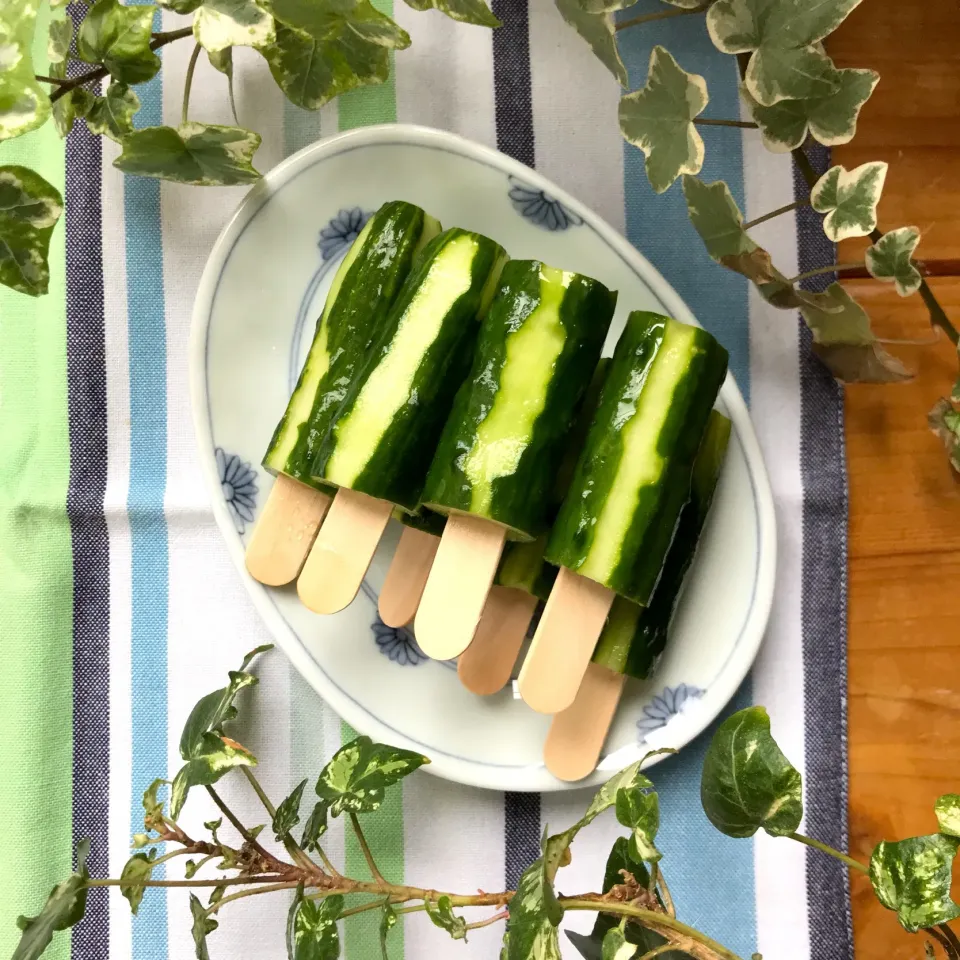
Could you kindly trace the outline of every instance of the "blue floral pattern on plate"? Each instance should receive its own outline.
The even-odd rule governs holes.
[[[421,650],[412,634],[405,628],[396,628],[388,626],[377,616],[371,626],[375,642],[380,652],[394,662],[401,666],[417,666],[428,659],[427,655]]]
[[[325,262],[331,259],[354,241],[371,215],[358,207],[342,209],[321,229],[319,243],[322,258]]]
[[[527,186],[511,174],[508,178],[510,185],[509,196],[516,211],[535,224],[551,231],[565,230],[572,226],[579,226],[583,223],[582,219],[544,191]]]
[[[706,691],[695,686],[682,683],[675,687],[666,686],[661,693],[653,697],[652,702],[643,707],[643,714],[636,724],[639,734],[638,741],[643,744],[647,735],[666,726],[673,717],[680,713],[684,705],[688,700],[701,698]]]
[[[247,523],[253,521],[258,489],[256,472],[248,462],[241,460],[239,456],[226,453],[219,445],[215,450],[216,464],[224,498],[233,516],[237,532],[243,534]]]

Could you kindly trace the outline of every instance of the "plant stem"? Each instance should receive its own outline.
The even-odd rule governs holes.
[[[255,876],[251,877],[245,877],[223,878],[219,880],[145,880],[142,885],[149,887],[210,888],[225,885],[265,884],[268,880],[274,880],[275,876]],[[91,878],[86,881],[87,887],[105,887],[125,885],[130,885],[128,880],[108,878]],[[291,885],[296,886],[299,881],[293,881]]]
[[[662,869],[659,873],[659,884],[660,894],[665,908],[668,914],[672,917],[676,917],[676,912],[674,903],[669,889],[663,874]]]
[[[960,940],[951,928],[945,923],[940,923],[938,928],[951,945],[955,953],[960,955]]]
[[[799,274],[787,281],[788,283],[793,284],[812,277],[826,274],[858,269],[864,267],[864,261],[853,263],[838,263],[810,270]]]
[[[669,943],[666,943],[654,948],[641,956],[638,960],[650,960],[664,953],[673,949],[673,945]]]
[[[232,812],[211,785],[207,785],[205,788],[223,814],[247,843],[269,862],[276,863],[275,859],[261,846],[257,840]]]
[[[835,858],[846,864],[849,868],[857,870],[865,874],[869,873],[868,866],[842,852],[835,849],[820,841],[802,834],[795,832],[788,835],[790,838],[814,848]]]
[[[774,210],[768,213],[743,224],[743,229],[745,230],[777,217],[785,213],[803,206],[809,205],[809,200],[798,200]]]
[[[299,881],[287,881],[279,883],[271,884],[262,887],[240,891],[224,897],[215,904],[207,909],[207,916],[211,915],[217,912],[226,903],[246,897],[288,889],[295,888],[299,885]]]
[[[107,67],[101,65],[88,72],[61,82],[57,90],[50,95],[50,101],[54,102],[73,89],[102,79],[109,75],[109,71]],[[178,30],[166,32],[161,32],[154,34],[149,46],[154,51],[171,42],[192,35],[192,27],[185,27]]]
[[[692,121],[695,125],[718,126],[732,127],[750,129],[758,129],[758,124],[754,122],[728,119],[717,119],[698,117]]]
[[[384,898],[381,897],[364,904],[345,910],[341,912],[338,919],[342,919],[375,909],[382,908],[390,904],[390,897]],[[324,893],[322,897],[317,895],[313,895],[308,899],[322,899],[330,894]]]
[[[653,13],[644,14],[616,24],[615,29],[618,31],[643,23],[683,16],[692,15],[703,12],[711,5],[709,1],[696,7],[687,9],[679,9],[660,11]]]
[[[316,845],[316,850],[325,868],[333,877],[338,878],[342,876],[335,866],[329,859],[324,850],[318,845]]]
[[[65,79],[56,78],[37,74],[39,75],[35,75],[35,80],[46,83],[53,84],[59,86],[67,82]]]
[[[467,924],[465,928],[467,931],[485,927],[501,920],[506,920],[508,917],[508,911],[505,909],[485,919]]]
[[[201,45],[197,43],[191,55],[187,68],[185,77],[181,116],[181,123],[186,124],[188,120],[188,112],[191,89],[195,70],[201,49]]]
[[[936,939],[943,948],[948,960],[954,960],[957,955],[950,941],[936,928],[928,928],[926,933]]]
[[[256,777],[251,771],[249,767],[243,766],[240,769],[260,801],[271,818],[275,818],[276,810],[272,802],[263,789]]]
[[[252,788],[257,795],[269,816],[273,819],[276,814],[276,809],[250,768],[244,766],[240,768]],[[306,869],[317,868],[316,864],[312,860],[294,840],[290,834],[286,833],[283,837],[284,846],[290,856]]]
[[[380,872],[375,862],[360,825],[358,817],[354,811],[349,812],[351,823],[368,866],[375,881],[382,886],[387,886],[387,883]]]

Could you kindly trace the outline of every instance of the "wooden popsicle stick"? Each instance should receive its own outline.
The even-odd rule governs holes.
[[[402,533],[378,598],[378,609],[380,617],[386,625],[397,628],[405,626],[412,621],[419,605],[427,579],[440,543],[440,538],[432,534],[405,526]]]
[[[298,595],[305,606],[317,613],[332,614],[344,609],[356,596],[392,512],[393,504],[341,487],[336,494],[297,582]]]
[[[621,696],[626,677],[594,662],[589,662],[573,704],[554,716],[545,742],[543,756],[547,769],[560,779],[568,782],[580,780],[589,775],[595,768]]]
[[[491,521],[464,514],[451,514],[447,519],[436,556],[427,581],[415,619],[415,632],[418,644],[427,655],[435,659],[446,660],[459,656],[473,640],[502,552],[507,529]]]
[[[554,714],[563,711],[573,703],[615,595],[614,591],[561,566],[518,678],[518,686],[522,699],[533,709],[542,713]]]
[[[499,691],[508,683],[521,646],[537,604],[537,597],[520,589],[495,585],[490,590],[473,641],[460,656],[458,663],[458,676],[463,685],[477,695],[490,695]]]
[[[298,575],[331,502],[330,496],[283,474],[278,474],[245,551],[245,564],[248,571],[256,580],[266,585],[279,586],[292,582]]]

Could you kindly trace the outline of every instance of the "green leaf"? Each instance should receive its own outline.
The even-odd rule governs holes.
[[[750,837],[762,826],[772,836],[788,835],[796,831],[802,817],[801,776],[780,750],[770,733],[770,722],[765,708],[757,706],[738,711],[721,724],[711,742],[704,761],[701,782],[701,802],[707,817],[716,828],[728,836],[741,838]]]
[[[115,0],[98,0],[89,10],[78,31],[76,46],[79,57],[89,63],[104,65],[115,80],[134,85],[149,80],[160,70],[161,60],[150,48],[153,21],[156,6],[152,4],[126,6]]]
[[[726,258],[750,254],[758,248],[743,228],[743,217],[726,183],[719,181],[707,184],[692,175],[684,175],[682,183],[683,191],[691,221],[703,241],[710,256],[722,264]]]
[[[220,737],[213,733],[204,734],[204,740],[196,756],[190,759],[175,776],[172,784],[170,798],[170,815],[174,820],[178,817],[190,789],[195,786],[214,784],[231,770],[241,766],[256,766],[257,759],[241,745],[227,738]]]
[[[303,890],[300,886],[288,917],[288,956],[293,960],[336,960],[340,953],[340,945],[337,921],[343,909],[344,898],[338,894],[329,896],[318,902],[303,898]]]
[[[191,931],[195,946],[196,960],[210,960],[209,954],[206,943],[206,937],[217,929],[219,925],[217,921],[207,917],[206,909],[196,895],[190,893],[190,907],[193,920]]]
[[[300,822],[299,810],[303,793],[308,781],[304,778],[293,790],[277,807],[272,823],[272,827],[277,841],[282,842],[285,835],[289,834],[293,827]]]
[[[801,305],[802,316],[813,333],[813,350],[835,377],[845,382],[870,382],[874,383],[895,382],[911,379],[911,375],[901,362],[884,350],[872,331],[868,315],[840,283],[833,283],[821,297],[820,305]]]
[[[805,99],[825,96],[836,90],[839,84],[836,70],[818,42],[838,27],[860,0],[822,0],[814,3],[809,0],[717,0],[707,12],[707,27],[713,43],[724,53],[752,53],[745,75],[745,83],[752,96],[762,104],[769,106],[783,99]]]
[[[197,12],[193,22],[195,39],[210,53],[219,53],[233,46],[249,46],[257,48],[273,43],[276,38],[275,24],[272,16],[253,0],[205,0]]]
[[[125,882],[120,885],[120,893],[129,901],[132,914],[136,915],[145,892],[145,881],[150,879],[154,865],[153,850],[151,854],[137,853],[130,858],[122,870],[120,879]]]
[[[66,60],[73,37],[73,22],[68,16],[67,18],[50,19],[47,48],[47,57],[50,63],[60,63]]]
[[[621,58],[617,44],[614,21],[610,13],[588,13],[578,5],[577,0],[555,0],[556,6],[565,22],[573,28],[589,45],[592,51],[623,87],[627,87],[629,82],[626,68]]]
[[[164,802],[158,799],[158,794],[160,787],[169,782],[161,778],[157,778],[148,786],[143,795],[144,823],[147,830],[156,830],[163,825]]]
[[[662,855],[655,845],[654,841],[659,828],[659,803],[657,793],[641,788],[618,791],[616,802],[616,815],[619,823],[633,830],[631,841],[631,852],[637,859],[649,862],[659,861]]]
[[[125,84],[115,81],[107,89],[105,95],[94,97],[83,113],[89,130],[94,134],[105,135],[118,142],[134,130],[133,119],[135,113],[140,109],[141,103],[136,93]]]
[[[305,825],[300,845],[304,850],[309,851],[316,849],[319,838],[326,832],[328,824],[327,819],[329,805],[322,800],[316,804]]]
[[[662,193],[682,174],[697,174],[703,166],[704,144],[692,121],[703,111],[709,100],[706,83],[702,76],[685,72],[663,46],[655,46],[651,53],[646,85],[641,89],[622,97],[619,106],[619,120],[622,135],[645,154],[647,176],[655,192]]]
[[[501,26],[501,22],[483,0],[406,0],[407,5],[416,10],[421,11],[436,9],[455,21],[493,28]]]
[[[389,904],[385,904],[382,910],[379,928],[379,938],[382,956],[382,960],[389,960],[389,955],[387,945],[387,939],[390,931],[395,925],[398,918],[396,912]]]
[[[824,231],[829,238],[836,242],[852,237],[867,236],[877,225],[877,208],[888,168],[886,162],[868,162],[848,172],[842,165],[832,167],[817,181],[811,192],[811,206],[818,212],[827,214],[823,222]]]
[[[276,40],[261,49],[276,81],[291,102],[307,109],[318,109],[338,95],[363,85],[384,83],[389,76],[390,49],[404,49],[410,45],[410,36],[391,19],[377,10],[368,0],[272,0],[270,8],[277,22]]]
[[[151,127],[138,130],[122,138],[122,154],[114,162],[114,166],[128,173],[202,186],[222,186],[252,183],[262,176],[252,165],[252,158],[262,140],[257,133],[236,127],[188,122],[177,127]]]
[[[540,845],[544,855],[529,866],[521,875],[515,894],[508,904],[510,936],[507,942],[506,960],[561,960],[557,928],[563,916],[563,909],[557,900],[546,866],[546,834]]]
[[[912,257],[920,238],[920,233],[918,227],[903,227],[887,233],[866,250],[865,255],[867,271],[875,278],[894,282],[899,296],[907,296],[917,291],[922,283],[921,274],[913,262]]]
[[[741,93],[759,127],[765,146],[773,152],[788,152],[799,147],[809,133],[819,142],[828,146],[844,144],[853,139],[860,110],[873,91],[880,75],[871,70],[849,68],[837,71],[837,89],[823,96],[800,100],[782,100],[770,106],[764,106],[751,96],[745,85],[741,85]]]
[[[613,926],[605,935],[602,944],[601,960],[631,960],[637,955],[637,947],[627,940],[625,933],[619,926]]]
[[[935,805],[935,811],[941,833],[955,837],[960,837],[960,794],[945,794],[938,798]]]
[[[0,6],[0,141],[22,135],[42,125],[51,115],[51,104],[47,91],[34,79],[35,71],[32,56],[33,42],[38,5],[36,0],[5,0]]]
[[[928,424],[930,428],[943,442],[947,451],[950,462],[954,470],[960,472],[960,414],[949,400],[940,398],[928,414]]]
[[[41,956],[52,940],[53,933],[65,930],[76,924],[84,916],[87,894],[86,882],[90,876],[85,864],[89,855],[90,841],[84,838],[76,847],[76,871],[53,888],[39,914],[31,918],[21,915],[15,920],[22,934],[11,960],[34,960]]]
[[[905,929],[912,932],[960,917],[960,909],[950,896],[952,862],[960,845],[960,840],[954,837],[936,834],[906,839],[896,842],[881,842],[876,847],[870,861],[870,879],[877,897],[884,906],[897,912],[898,920]]]
[[[23,166],[0,166],[0,283],[13,289],[34,296],[47,293],[49,278],[48,254],[51,234],[63,210],[62,199],[58,191],[38,174]]]
[[[212,67],[225,75],[232,81],[233,73],[233,64],[232,49],[228,48],[217,52],[208,52],[208,58]]]
[[[331,814],[336,817],[345,811],[360,813],[376,811],[383,801],[385,788],[392,785],[430,761],[420,754],[387,745],[372,742],[369,737],[361,736],[341,748],[322,771],[315,788],[318,796],[329,805]]]
[[[447,931],[454,940],[466,939],[466,920],[462,917],[454,914],[450,896],[441,896],[435,904],[428,901],[423,902],[425,909],[430,919],[434,925]]]
[[[168,9],[180,14],[188,14],[194,12],[201,4],[204,0],[157,0],[158,4],[165,9]]]

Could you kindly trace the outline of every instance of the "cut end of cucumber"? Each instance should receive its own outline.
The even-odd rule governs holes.
[[[506,540],[521,543],[528,543],[535,539],[523,531],[487,518],[483,518],[492,525],[506,529]],[[448,507],[438,503],[425,502],[422,506],[445,517],[454,516],[460,516],[477,517],[473,512]]]

